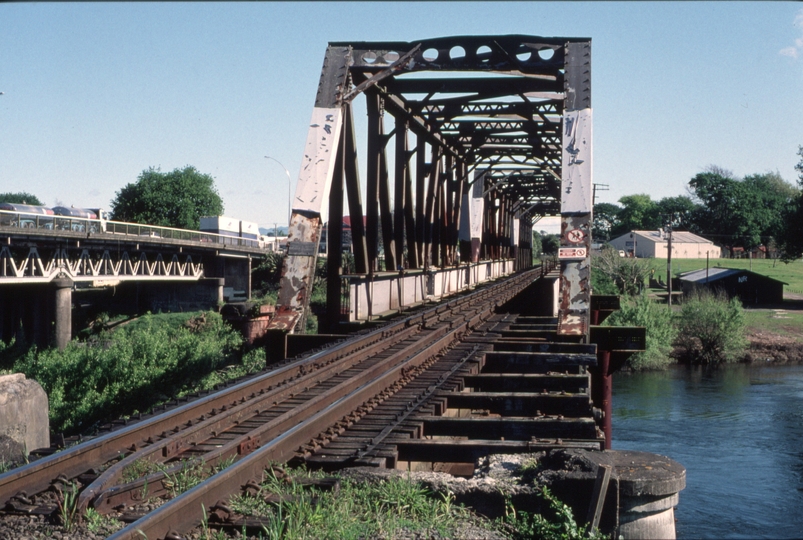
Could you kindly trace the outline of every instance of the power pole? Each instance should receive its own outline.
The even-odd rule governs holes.
[[[667,257],[667,285],[668,295],[667,299],[668,305],[671,310],[672,302],[672,281],[671,268],[672,246],[672,215],[670,214],[666,228],[668,234]]]
[[[595,183],[593,184],[592,195],[592,205],[596,203],[597,195],[597,191],[608,191],[609,189],[609,185],[605,184],[601,184]]]

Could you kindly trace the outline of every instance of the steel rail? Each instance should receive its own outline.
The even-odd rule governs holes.
[[[159,481],[166,476],[179,470],[183,465],[122,485],[116,485],[120,479],[124,469],[138,460],[163,461],[180,459],[182,450],[191,450],[200,439],[212,435],[218,438],[227,426],[243,429],[247,422],[259,424],[213,450],[191,459],[209,465],[233,458],[238,459],[258,447],[261,441],[275,436],[287,429],[286,422],[295,422],[297,415],[309,407],[319,406],[322,399],[330,399],[345,388],[356,386],[363,377],[380,369],[377,365],[364,368],[366,352],[361,350],[359,356],[331,367],[297,379],[291,383],[269,392],[260,398],[232,408],[224,418],[214,417],[128,456],[111,467],[84,490],[79,498],[79,509],[90,505],[100,512],[110,511],[114,508],[140,499],[146,484],[149,496],[158,496],[168,490],[159,487]],[[269,414],[270,408],[264,409],[266,403],[281,407],[284,399],[291,398],[304,391],[345,369],[360,370],[357,374],[346,381],[325,390],[325,396],[315,396],[303,404],[279,416],[265,421],[254,417]],[[383,366],[392,365],[392,358],[421,347],[439,333],[430,331],[429,335],[415,335],[415,341],[401,350],[392,352],[390,358],[383,360]],[[469,314],[462,310],[459,317],[468,318],[473,312],[469,304]],[[404,330],[398,336],[408,333]],[[418,329],[418,324],[410,329]]]
[[[448,311],[461,309],[465,305],[487,296],[506,284],[526,279],[522,273],[501,283],[489,286],[379,328],[355,339],[337,344],[323,351],[239,383],[231,387],[188,403],[173,410],[92,439],[63,451],[0,475],[0,507],[5,507],[16,495],[40,492],[48,489],[59,476],[73,478],[93,468],[99,468],[110,461],[144,446],[152,445],[155,438],[170,439],[168,432],[180,433],[197,425],[200,417],[216,414],[220,411],[236,407],[244,401],[253,400],[265,393],[268,387],[280,385],[290,380],[303,378],[310,370],[314,372],[323,369],[341,359],[359,351],[363,357],[378,352],[418,331],[418,327],[423,327],[445,316]],[[92,493],[82,498],[82,504],[86,504]],[[169,441],[159,448],[167,448]]]
[[[316,370],[358,350],[383,349],[387,347],[387,341],[399,332],[406,336],[412,329],[405,328],[404,321],[370,332],[360,339],[336,344],[325,350],[212,394],[192,401],[173,410],[89,440],[66,450],[38,460],[0,475],[0,507],[4,507],[19,492],[35,493],[47,489],[58,476],[75,477],[91,468],[101,465],[147,443],[148,439],[158,438],[174,430],[182,431],[182,426],[191,425],[200,417],[228,407],[244,398],[248,399],[254,397],[264,389],[301,376],[311,369]]]
[[[475,315],[471,317],[457,317],[460,321],[445,321],[436,328],[438,337],[425,346],[417,345],[413,350],[405,347],[406,356],[389,369],[375,369],[366,377],[360,377],[361,383],[357,388],[351,385],[340,385],[342,389],[354,388],[341,397],[331,396],[335,400],[303,419],[296,413],[295,424],[246,457],[113,535],[110,540],[130,540],[146,537],[152,539],[174,537],[200,523],[205,511],[218,501],[238,492],[250,481],[262,479],[264,469],[272,463],[286,461],[296,455],[301,447],[341,419],[351,414],[364,403],[391,386],[411,370],[415,369],[441,353],[493,312],[496,307],[511,298],[526,286],[529,272],[497,286],[492,297],[484,294],[484,302],[474,302]]]
[[[130,453],[125,457],[110,467],[82,491],[78,501],[80,510],[92,505],[97,510],[108,509],[117,504],[116,500],[100,495],[119,481],[125,469],[138,460],[163,461],[174,460],[184,451],[206,439],[223,432],[253,416],[268,410],[273,406],[299,393],[301,389],[313,386],[330,379],[338,373],[355,365],[387,349],[388,343],[379,341],[345,355],[341,361],[331,363],[310,373],[299,375],[291,380],[285,379],[279,386],[263,388],[255,398],[238,403],[224,411],[217,412],[209,417],[199,417],[194,425]],[[245,448],[235,446],[232,452],[209,454],[203,461],[208,462],[214,459],[224,459],[233,455],[245,453]],[[412,326],[394,335],[394,342],[408,338],[418,333],[419,326]],[[133,483],[127,490],[118,485],[115,490],[118,499],[123,492],[138,489],[138,485]],[[159,479],[159,475],[146,478],[152,487],[154,481]],[[251,433],[254,443],[258,444],[260,433]],[[236,440],[241,444],[243,438]]]
[[[388,365],[393,365],[403,354],[407,356],[446,331],[430,331],[428,336],[416,336],[416,340],[399,351],[394,352],[391,357],[366,368],[362,368],[362,362],[355,361],[352,371],[358,372],[342,382],[282,414],[237,437],[223,445],[194,459],[207,464],[242,456],[256,448],[262,440],[268,440],[281,434],[298,421],[299,415],[311,414],[307,411],[315,412],[332,403],[349,389],[359,385],[366,379],[386,369]],[[168,448],[172,443],[164,441],[158,448],[150,449],[145,453],[135,453],[113,466],[115,470],[84,490],[82,494],[87,504],[91,498],[93,507],[100,511],[107,511],[127,501],[127,493],[136,493],[142,490],[144,481],[133,482],[129,485],[106,488],[121,476],[123,468],[138,459],[154,458],[160,449]],[[308,387],[310,383],[304,380],[298,380],[289,385],[282,386],[281,391],[285,397],[295,395],[299,388]],[[149,486],[154,486],[156,481],[160,481],[163,475],[150,475],[147,480]],[[249,407],[252,411],[267,401],[274,400],[273,396],[265,397],[259,404]],[[157,496],[161,493],[150,487],[149,496]],[[277,399],[274,405],[281,406],[282,402]],[[104,491],[99,492],[98,486],[103,486]]]

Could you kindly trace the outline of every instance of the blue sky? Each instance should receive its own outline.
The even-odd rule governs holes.
[[[0,121],[0,191],[29,191],[50,204],[106,208],[117,191],[151,165],[167,171],[190,164],[214,177],[227,214],[269,227],[286,222],[289,181],[281,166],[263,157],[269,154],[288,168],[295,184],[326,46],[329,41],[412,40],[452,35],[497,34],[592,37],[592,103],[594,110],[594,181],[611,186],[598,200],[612,203],[625,194],[648,193],[654,199],[685,194],[687,181],[711,163],[741,175],[775,171],[794,184],[797,145],[803,145],[803,5],[791,2],[533,2],[183,3],[0,3]]]

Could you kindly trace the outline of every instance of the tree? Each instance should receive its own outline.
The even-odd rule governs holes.
[[[744,232],[744,223],[741,219],[735,217],[740,198],[738,183],[728,172],[718,168],[710,167],[707,171],[696,175],[689,183],[690,190],[701,205],[695,215],[694,220],[697,230],[716,242],[731,248],[738,242],[740,233]]]
[[[142,172],[135,183],[125,185],[111,202],[111,219],[130,222],[197,230],[200,226],[200,216],[222,215],[223,203],[214,185],[214,179],[209,175],[201,173],[191,166],[187,166],[183,169],[176,169],[168,173],[163,173],[157,168],[152,167]]]
[[[593,210],[593,217],[592,238],[597,241],[605,241],[610,240],[612,231],[618,226],[619,220],[618,215],[622,208],[615,204],[609,203],[599,203],[594,205]]]
[[[745,177],[743,182],[751,198],[756,206],[753,210],[753,222],[758,227],[758,231],[761,236],[760,243],[766,244],[775,239],[781,234],[784,227],[784,218],[790,209],[799,192],[795,187],[785,182],[778,172],[772,173],[756,174]]]
[[[742,246],[746,249],[752,249],[764,243],[768,243],[772,238],[780,234],[783,227],[783,216],[788,212],[791,204],[790,194],[794,193],[794,187],[788,184],[776,173],[758,174],[747,176],[742,180],[724,175],[728,172],[718,168],[709,168],[707,172],[698,174],[688,183],[695,196],[701,203],[701,207],[697,209],[694,221],[697,228],[701,233],[728,247]]]
[[[543,251],[542,241],[540,233],[534,230],[532,232],[532,255],[534,260],[538,259],[538,258]]]
[[[803,194],[798,192],[798,195],[792,199],[788,208],[784,215],[783,226],[779,232],[778,243],[782,251],[784,261],[789,262],[799,257],[803,256]],[[799,174],[798,181],[801,190],[803,190],[803,146],[799,146],[797,154],[800,156],[800,161],[795,167]]]
[[[636,194],[622,197],[618,200],[622,207],[618,214],[618,224],[612,232],[613,237],[621,235],[634,230],[656,230],[662,226],[661,218],[658,211],[658,207],[648,194]]]
[[[560,236],[553,234],[542,234],[542,238],[541,238],[543,253],[547,255],[557,255],[560,245]]]
[[[21,192],[13,193],[9,192],[7,193],[0,193],[0,202],[19,204],[24,204],[41,206],[45,204],[36,196],[26,192]]]
[[[635,295],[641,291],[650,272],[650,263],[644,259],[621,257],[616,249],[609,245],[604,247],[599,253],[593,255],[592,268],[596,268],[613,282],[621,294]]]
[[[675,197],[666,197],[660,200],[657,204],[657,211],[664,225],[669,224],[675,230],[683,230],[687,231],[692,229],[694,225],[694,216],[699,206],[693,202],[691,198],[687,196],[677,196]]]

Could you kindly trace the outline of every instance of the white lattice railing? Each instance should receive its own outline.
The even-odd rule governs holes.
[[[36,247],[30,247],[27,252],[17,251],[16,256],[8,246],[1,246],[0,251],[0,283],[25,283],[48,282],[60,275],[70,277],[73,281],[134,280],[197,280],[204,276],[201,262],[195,262],[190,255],[177,253],[167,260],[159,253],[149,254],[145,252],[140,252],[132,258],[127,251],[112,252],[108,249],[95,251],[85,248],[69,252],[65,249],[57,249],[47,258],[41,256]]]

